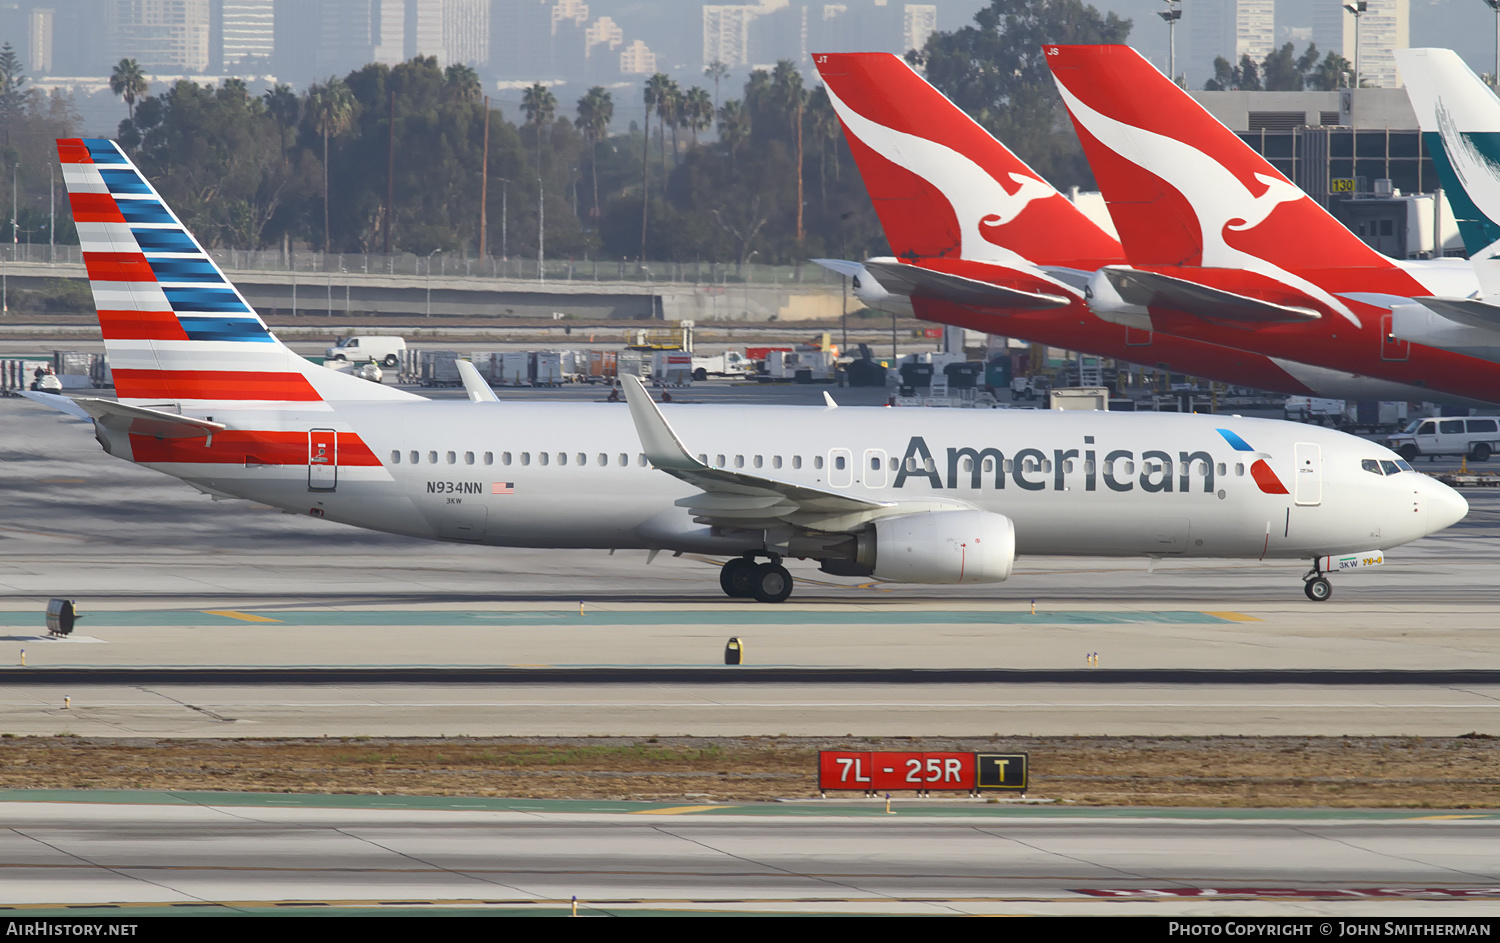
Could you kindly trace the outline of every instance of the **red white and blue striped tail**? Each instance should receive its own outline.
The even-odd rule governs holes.
[[[410,394],[326,369],[300,357],[281,343],[118,146],[106,139],[58,139],[59,156],[119,400],[129,405],[174,405],[185,411],[199,408],[412,398]]]

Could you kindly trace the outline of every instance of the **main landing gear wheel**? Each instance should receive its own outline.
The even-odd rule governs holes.
[[[1330,598],[1332,591],[1330,582],[1322,576],[1318,576],[1306,581],[1304,589],[1305,593],[1310,600],[1317,602],[1325,601]]]
[[[727,561],[721,569],[720,580],[721,588],[726,595],[732,598],[752,598],[752,581],[757,565],[752,558],[739,557]]]
[[[792,577],[786,568],[777,563],[767,563],[756,567],[753,571],[751,581],[752,596],[758,601],[765,603],[778,603],[784,601],[791,595],[793,584]]]

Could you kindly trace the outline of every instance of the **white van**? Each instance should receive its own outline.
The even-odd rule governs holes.
[[[1465,455],[1470,461],[1485,462],[1495,453],[1500,451],[1500,416],[1461,417],[1414,420],[1403,431],[1387,438],[1387,446],[1411,462],[1419,455]]]
[[[406,348],[404,338],[397,336],[352,336],[335,342],[335,346],[326,349],[324,357],[329,360],[357,362],[374,361],[388,367],[395,367]]]

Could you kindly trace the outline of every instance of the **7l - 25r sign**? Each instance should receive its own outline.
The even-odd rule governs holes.
[[[1001,789],[1024,791],[1026,787],[1026,754],[984,754],[949,752],[877,752],[821,751],[819,765],[819,791],[852,790],[871,792],[909,791],[953,791],[974,792],[980,789]]]

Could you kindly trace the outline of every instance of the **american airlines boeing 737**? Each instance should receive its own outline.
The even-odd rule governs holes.
[[[59,140],[60,155],[119,399],[30,396],[93,422],[98,442],[112,455],[176,477],[209,494],[245,498],[335,522],[419,537],[513,547],[636,549],[725,554],[720,584],[728,595],[776,603],[793,590],[785,558],[815,559],[825,572],[901,582],[947,584],[999,582],[1009,577],[1017,554],[1181,556],[1312,560],[1304,588],[1311,599],[1328,598],[1328,557],[1402,544],[1449,526],[1468,512],[1463,498],[1374,443],[1320,428],[1235,417],[1077,412],[863,409],[824,407],[656,406],[637,378],[623,378],[629,411],[603,404],[497,402],[470,366],[464,370],[471,401],[434,401],[312,365],[281,344],[118,147],[108,140]]]

